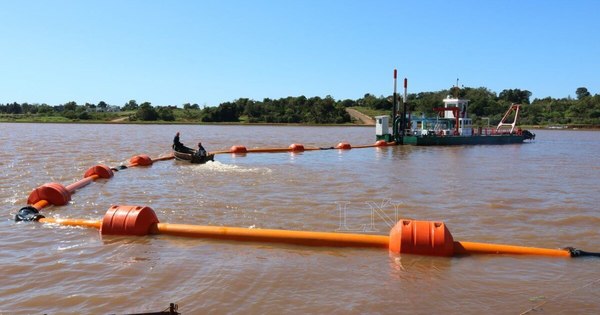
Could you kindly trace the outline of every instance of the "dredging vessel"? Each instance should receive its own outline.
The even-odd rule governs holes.
[[[451,96],[443,100],[444,106],[433,109],[439,114],[434,117],[413,118],[407,108],[407,78],[404,79],[404,95],[402,101],[403,108],[400,112],[398,101],[399,97],[396,92],[397,73],[394,69],[394,87],[392,121],[392,133],[389,132],[389,116],[376,116],[376,140],[394,141],[398,144],[415,145],[471,145],[484,144],[488,145],[501,144],[515,144],[522,143],[526,140],[533,140],[535,135],[527,130],[523,130],[516,126],[521,106],[520,104],[512,104],[507,111],[498,125],[492,128],[474,127],[472,120],[467,113],[469,100]],[[507,121],[512,118],[512,122]]]

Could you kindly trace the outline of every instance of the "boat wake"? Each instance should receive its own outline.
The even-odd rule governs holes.
[[[225,164],[218,161],[213,161],[203,164],[197,164],[192,166],[193,172],[200,172],[204,173],[210,171],[217,173],[252,173],[265,174],[273,172],[271,169],[263,167],[246,167],[237,165]]]

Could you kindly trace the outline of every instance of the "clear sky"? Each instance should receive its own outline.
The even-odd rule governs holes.
[[[75,101],[79,104],[104,102],[121,106],[131,99],[156,105],[181,105],[188,102],[211,106],[243,97],[259,100],[299,95],[357,99],[368,93],[379,96],[393,93],[392,72],[396,67],[400,77],[409,77],[409,93],[448,89],[460,78],[460,85],[471,87],[486,87],[498,93],[505,89],[517,88],[532,91],[533,98],[574,96],[577,87],[587,87],[592,94],[600,94],[600,0],[389,0],[248,0],[242,1],[214,0],[175,1],[85,0],[0,0],[0,103],[15,102],[58,104]]]

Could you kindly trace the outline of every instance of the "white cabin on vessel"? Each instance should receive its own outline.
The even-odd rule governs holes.
[[[389,118],[386,114],[386,116],[375,116],[376,122],[376,135],[379,136],[384,136],[389,134]]]
[[[389,116],[385,115],[386,116],[375,116],[376,122],[376,139],[379,140],[385,140],[386,142],[393,141],[392,136],[389,131]]]
[[[453,119],[458,125],[458,131],[459,135],[466,136],[471,136],[473,128],[472,124],[472,120],[468,117],[467,112],[469,100],[465,99],[455,98],[448,96],[443,100],[445,109],[444,114],[444,118]]]
[[[432,118],[412,118],[409,127],[409,134],[416,136],[473,136],[473,131],[472,120],[467,117],[468,104],[469,100],[465,99],[453,98],[449,96],[443,100],[445,106],[433,109],[439,114]]]

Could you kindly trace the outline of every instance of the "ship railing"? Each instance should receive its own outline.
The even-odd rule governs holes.
[[[480,127],[476,128],[473,128],[472,135],[475,136],[489,136],[494,134],[495,130],[496,129],[491,128],[487,128]]]

